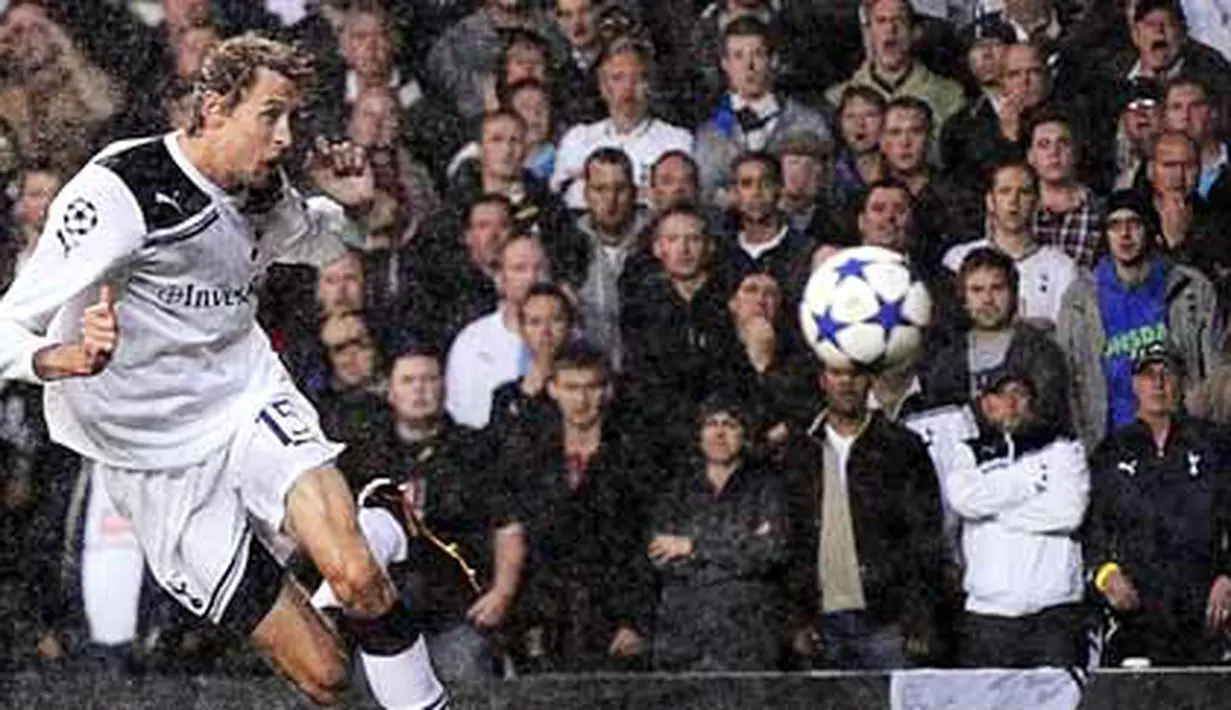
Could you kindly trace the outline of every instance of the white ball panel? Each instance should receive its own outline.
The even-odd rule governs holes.
[[[838,332],[836,339],[838,347],[853,360],[863,364],[872,364],[881,358],[884,352],[885,342],[885,333],[879,324],[867,323],[859,323],[845,328]]]
[[[853,323],[863,321],[875,317],[879,310],[879,302],[875,292],[869,283],[861,279],[849,277],[842,281],[834,292],[830,304],[831,308],[830,312],[833,319],[840,323]]]

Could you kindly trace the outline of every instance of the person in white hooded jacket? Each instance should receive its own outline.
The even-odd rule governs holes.
[[[1034,385],[1024,373],[1006,372],[992,379],[979,398],[980,435],[972,440],[953,444],[945,456],[941,474],[945,497],[961,520],[961,550],[964,563],[963,583],[966,599],[957,655],[960,666],[1025,668],[1041,666],[1070,667],[1085,663],[1082,549],[1077,537],[1088,504],[1090,481],[1083,444],[1034,416]]]

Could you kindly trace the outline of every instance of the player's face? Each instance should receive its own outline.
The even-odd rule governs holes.
[[[606,395],[606,383],[602,372],[598,369],[582,368],[568,368],[557,371],[548,384],[549,395],[556,402],[565,424],[576,428],[587,429],[598,423]]]
[[[571,325],[568,313],[564,304],[556,296],[547,295],[531,296],[523,306],[521,326],[522,336],[528,348],[536,360],[550,362],[566,341]]]
[[[827,367],[823,369],[820,379],[822,387],[827,396],[829,410],[842,417],[855,419],[861,418],[867,409],[867,398],[872,382],[871,374],[849,367]]]
[[[548,280],[548,263],[542,248],[536,239],[519,239],[506,247],[499,273],[498,285],[509,307],[519,307],[524,301],[529,290],[535,283]]]
[[[515,119],[499,117],[484,122],[481,138],[481,159],[484,172],[502,179],[515,179],[521,176],[526,153],[526,131]]]
[[[1180,137],[1165,135],[1157,141],[1150,166],[1151,182],[1155,190],[1164,193],[1188,195],[1196,188],[1200,167],[1197,154],[1190,142]]]
[[[987,200],[987,209],[993,224],[997,230],[1012,234],[1020,233],[1028,228],[1036,207],[1038,197],[1037,188],[1031,175],[1022,168],[1016,166],[1002,169],[994,176]]]
[[[705,418],[701,425],[700,436],[700,447],[707,464],[720,465],[729,465],[735,462],[743,450],[745,434],[742,424],[733,416],[726,412],[717,412]]]
[[[1050,184],[1060,184],[1069,181],[1073,174],[1073,159],[1072,136],[1068,127],[1062,123],[1048,123],[1037,126],[1032,133],[1028,154],[1029,163],[1036,171],[1043,182]]]
[[[364,292],[365,280],[361,264],[356,257],[348,256],[321,270],[318,281],[318,303],[322,313],[327,315],[361,310],[364,305]]]
[[[776,280],[771,275],[763,273],[755,273],[747,276],[742,280],[730,300],[729,307],[737,323],[743,323],[752,318],[761,317],[773,323],[776,319],[781,301],[781,290]]]
[[[654,253],[670,276],[674,279],[684,281],[697,277],[703,270],[710,246],[710,238],[703,232],[703,223],[689,215],[682,214],[671,216],[660,224],[653,246]]]
[[[652,204],[657,211],[661,212],[675,205],[687,202],[695,202],[697,194],[697,182],[695,173],[684,159],[677,157],[672,157],[659,164],[655,170],[649,191]]]
[[[227,112],[221,98],[211,94],[206,112],[205,131],[219,137],[214,146],[221,163],[229,166],[236,183],[240,185],[260,185],[267,181],[287,154],[292,145],[290,117],[298,102],[298,92],[295,84],[287,77],[262,67],[257,69],[255,82],[244,97],[231,111]]]
[[[917,172],[925,167],[926,163],[928,143],[928,127],[925,117],[915,110],[895,108],[886,113],[880,145],[882,152],[891,168],[898,173],[910,175]]]
[[[721,61],[721,65],[727,77],[729,89],[734,93],[749,99],[757,99],[766,94],[771,88],[771,55],[765,39],[756,35],[748,36],[733,36],[726,40],[725,53]]]
[[[361,318],[352,315],[328,319],[320,334],[321,343],[325,349],[334,378],[343,389],[355,389],[363,386],[373,379],[375,364],[375,345]]]
[[[860,213],[857,221],[862,243],[871,246],[880,246],[904,254],[910,247],[911,198],[904,190],[897,188],[881,188],[873,191],[868,197],[864,208]]]
[[[623,230],[633,217],[636,192],[630,177],[621,165],[603,162],[592,162],[589,168],[585,188],[585,199],[587,208],[596,227],[605,231],[616,232]]]
[[[1014,296],[1007,277],[999,269],[981,268],[970,273],[965,281],[963,294],[966,310],[976,330],[994,331],[1002,329],[1009,324],[1012,302]]]
[[[1165,363],[1152,363],[1144,366],[1132,379],[1132,385],[1140,414],[1164,416],[1178,411],[1180,400],[1180,384],[1178,375]]]
[[[510,223],[508,211],[503,204],[487,203],[475,207],[471,212],[469,223],[465,235],[467,250],[472,263],[486,271],[494,270],[500,251],[509,237]]]
[[[1185,84],[1173,87],[1167,94],[1164,109],[1164,122],[1167,130],[1185,133],[1198,145],[1203,145],[1212,137],[1214,112],[1201,87]]]
[[[648,82],[646,76],[646,68],[639,56],[630,51],[624,51],[608,58],[599,69],[600,91],[605,101],[610,115],[631,118],[643,116],[648,106]]]
[[[861,155],[878,150],[884,121],[884,113],[877,105],[855,97],[847,102],[840,117],[839,126],[843,141],[854,154]]]
[[[758,161],[747,161],[740,165],[734,176],[736,207],[742,219],[753,224],[765,224],[774,218],[777,212],[777,204],[781,189],[777,178],[768,166]]]
[[[1119,209],[1108,215],[1105,226],[1110,254],[1117,263],[1128,266],[1140,264],[1145,259],[1148,235],[1141,217],[1136,212],[1126,209]]]

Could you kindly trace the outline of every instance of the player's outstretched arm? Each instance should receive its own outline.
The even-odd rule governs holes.
[[[49,379],[96,374],[107,364],[119,341],[115,304],[119,292],[112,286],[99,286],[106,282],[122,279],[128,257],[140,247],[144,234],[144,222],[135,199],[118,176],[103,166],[89,164],[69,182],[51,204],[46,224],[32,255],[0,302],[0,379],[15,379],[38,383]]]

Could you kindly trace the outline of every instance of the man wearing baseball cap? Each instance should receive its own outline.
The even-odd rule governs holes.
[[[1116,632],[1108,636],[1103,661],[1116,666],[1128,659],[1147,659],[1152,665],[1185,665],[1219,661],[1231,622],[1231,557],[1223,541],[1231,534],[1231,440],[1222,428],[1206,420],[1189,417],[1182,408],[1183,388],[1187,362],[1177,349],[1165,339],[1141,347],[1132,360],[1132,386],[1137,404],[1135,419],[1105,440],[1091,458],[1092,490],[1085,551],[1090,580],[1118,623]]]
[[[950,455],[943,457],[942,482],[946,500],[960,520],[965,602],[957,653],[958,665],[969,667],[1029,668],[1042,666],[1077,667],[1085,662],[1082,551],[1076,535],[1084,519],[1090,487],[1085,448],[1053,420],[1039,416],[1035,383],[1027,368],[1007,367],[994,374],[977,399],[980,435],[957,445]]]

